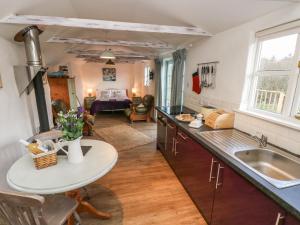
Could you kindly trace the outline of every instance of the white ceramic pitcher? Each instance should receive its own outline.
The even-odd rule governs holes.
[[[80,143],[80,141],[82,137],[80,137],[72,141],[69,141],[61,140],[56,144],[58,144],[58,148],[66,153],[68,157],[68,160],[69,162],[74,164],[79,163],[83,161],[83,155]],[[63,148],[64,146],[68,146],[68,151],[67,151],[64,149]]]

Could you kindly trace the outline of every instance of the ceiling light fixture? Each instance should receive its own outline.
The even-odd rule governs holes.
[[[111,49],[107,49],[109,50],[106,50],[103,52],[102,53],[100,57],[100,58],[105,59],[115,59],[116,58],[114,54],[112,53]]]
[[[115,65],[115,63],[110,59],[105,63],[108,65]]]

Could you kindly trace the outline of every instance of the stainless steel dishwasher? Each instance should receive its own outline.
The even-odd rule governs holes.
[[[159,149],[163,152],[165,150],[166,140],[166,118],[160,113],[158,113],[157,122],[157,145],[158,149]]]

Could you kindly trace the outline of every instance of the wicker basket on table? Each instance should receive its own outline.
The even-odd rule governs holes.
[[[53,144],[53,150],[46,152],[35,152],[35,154],[31,153],[35,166],[38,169],[40,169],[55,165],[57,164],[57,150]],[[31,141],[37,139],[48,142],[48,141],[53,140],[57,141],[58,139],[62,137],[62,132],[58,130],[50,130],[52,131],[45,132],[32,137],[27,141]],[[48,143],[51,145],[52,145],[52,143]]]
[[[57,164],[57,150],[50,150],[52,151],[44,152],[39,154],[35,154],[31,153],[36,169],[40,169],[55,165]]]

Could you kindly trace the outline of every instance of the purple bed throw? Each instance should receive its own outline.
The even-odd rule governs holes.
[[[125,100],[121,101],[112,100],[108,101],[103,101],[97,100],[93,102],[90,111],[91,115],[93,115],[97,113],[97,112],[104,111],[125,110],[123,109],[130,108],[131,101],[128,99]]]

